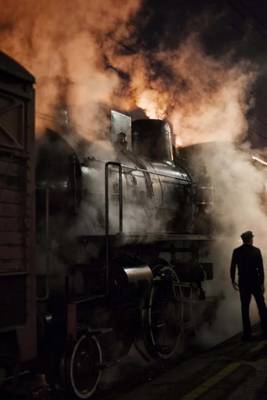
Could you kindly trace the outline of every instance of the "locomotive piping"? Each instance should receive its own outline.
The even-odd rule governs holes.
[[[159,172],[155,172],[153,171],[140,168],[135,168],[127,166],[128,165],[121,164],[122,168],[124,168],[133,171],[138,171],[151,174],[152,175],[160,176],[162,177],[171,178],[191,183],[191,181],[187,181],[189,180],[182,177],[173,176]],[[189,176],[191,180],[192,179],[191,176],[190,177],[188,173],[187,176],[188,178]]]

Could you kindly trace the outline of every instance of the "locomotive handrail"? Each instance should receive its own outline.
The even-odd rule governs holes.
[[[110,234],[109,229],[110,231],[109,216],[109,170],[110,166],[117,167],[119,172],[119,233],[121,234],[123,230],[123,203],[122,198],[123,200],[122,187],[122,167],[121,163],[109,161],[105,163],[105,228],[106,250],[106,274],[105,278],[106,288],[106,294],[110,293],[109,292],[109,279],[110,275],[109,270],[109,256]]]
[[[119,173],[119,233],[122,233],[123,229],[123,212],[122,191],[122,165],[121,163],[109,161],[105,165],[105,233],[107,237],[109,234],[109,167],[112,166],[118,167]]]

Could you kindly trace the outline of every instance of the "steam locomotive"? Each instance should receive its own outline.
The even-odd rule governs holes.
[[[212,263],[206,256],[211,239],[209,231],[200,228],[204,210],[210,206],[211,187],[194,183],[193,178],[180,162],[175,150],[172,132],[168,122],[159,120],[137,120],[132,123],[129,117],[115,111],[112,112],[110,136],[107,140],[91,142],[73,133],[60,134],[49,129],[36,143],[34,135],[34,77],[12,59],[1,52],[0,57],[0,270],[0,378],[3,384],[27,365],[29,369],[43,372],[52,387],[60,383],[73,398],[88,399],[95,392],[104,369],[127,353],[133,345],[141,354],[165,360],[175,356],[181,347],[186,330],[195,328],[195,309],[200,301],[206,301],[202,284],[205,279],[212,279]]]

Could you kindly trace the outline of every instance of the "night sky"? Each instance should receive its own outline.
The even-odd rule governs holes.
[[[204,0],[200,1],[156,0],[144,0],[144,5],[134,21],[137,27],[138,34],[130,44],[131,48],[152,53],[157,50],[176,48],[190,32],[196,32],[200,37],[206,52],[216,58],[221,58],[230,53],[233,62],[243,60],[253,61],[259,70],[258,78],[254,85],[252,94],[255,104],[249,112],[250,127],[249,132],[250,141],[256,146],[267,146],[267,35],[267,2],[263,0],[224,0],[218,1]]]

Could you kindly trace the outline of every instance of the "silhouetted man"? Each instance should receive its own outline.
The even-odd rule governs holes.
[[[262,257],[260,249],[254,246],[253,245],[253,233],[250,231],[246,231],[241,236],[243,243],[240,247],[234,249],[232,257],[230,272],[232,283],[235,290],[239,290],[240,294],[243,329],[243,340],[251,340],[251,326],[249,314],[249,307],[252,295],[254,296],[258,309],[261,321],[261,325],[264,338],[267,338],[267,315],[265,302],[263,292],[264,294],[264,273]],[[235,280],[236,266],[238,267],[238,285]]]

